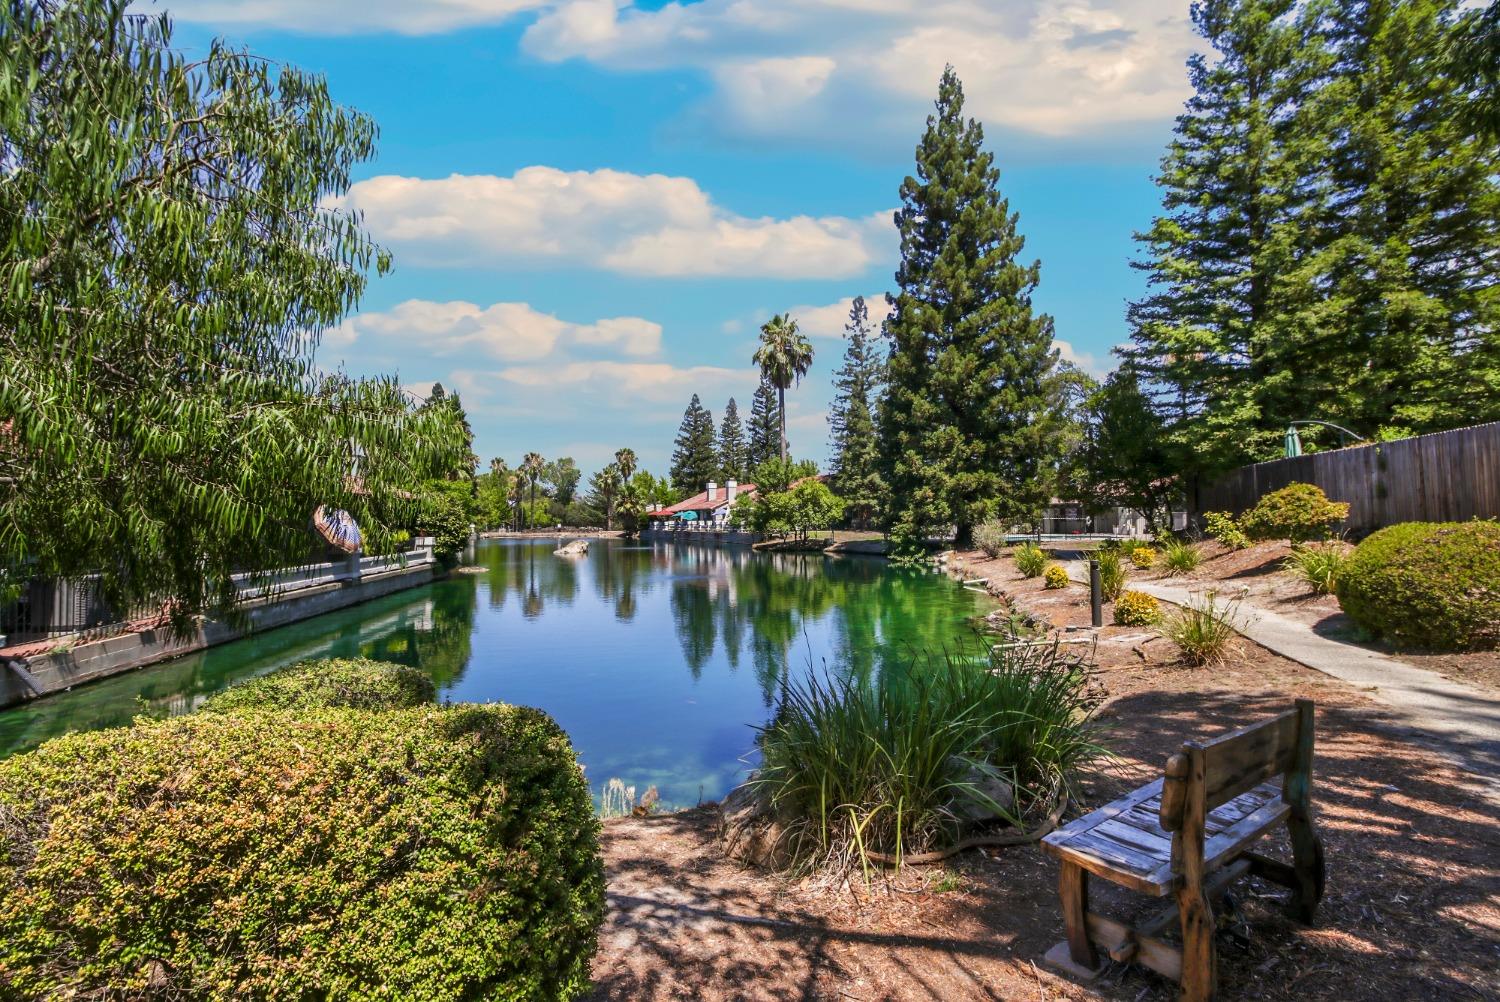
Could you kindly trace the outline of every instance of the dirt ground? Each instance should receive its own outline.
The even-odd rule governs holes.
[[[1187,669],[1140,629],[1106,627],[1097,654],[1108,700],[1102,712],[1117,758],[1086,775],[1076,815],[1153,778],[1181,740],[1213,734],[1268,715],[1300,695],[1319,703],[1315,798],[1328,861],[1327,889],[1315,927],[1305,928],[1280,915],[1281,889],[1252,880],[1237,885],[1236,936],[1221,938],[1220,998],[1228,1000],[1448,1000],[1500,998],[1500,808],[1474,794],[1454,768],[1410,740],[1380,705],[1348,686],[1245,642],[1231,663],[1212,669]],[[604,844],[611,905],[595,966],[595,999],[814,1000],[1112,1000],[1150,1002],[1175,998],[1175,986],[1141,968],[1115,964],[1092,986],[1079,987],[1041,966],[1041,955],[1063,935],[1055,890],[1058,866],[1034,846],[962,854],[944,867],[908,868],[897,875],[833,886],[825,879],[787,880],[731,862],[719,850],[712,807],[682,814],[605,822]],[[1046,594],[1003,562],[976,562],[964,574],[993,577],[999,587],[1065,625],[1087,621],[1086,596],[1080,587]],[[1093,908],[1124,916],[1151,904],[1094,879]]]

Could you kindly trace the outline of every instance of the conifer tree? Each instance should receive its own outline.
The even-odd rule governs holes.
[[[1318,254],[1309,264],[1326,293],[1317,315],[1317,340],[1308,351],[1284,358],[1284,365],[1317,373],[1300,407],[1317,406],[1318,413],[1280,416],[1327,418],[1365,434],[1392,437],[1435,431],[1500,418],[1500,190],[1500,149],[1492,136],[1476,134],[1466,113],[1473,99],[1473,80],[1456,78],[1450,61],[1459,9],[1459,0],[1412,0],[1402,3],[1370,1],[1335,5],[1328,18],[1328,46],[1337,61],[1319,97],[1320,125],[1334,139],[1328,181],[1332,196]]]
[[[752,410],[748,432],[748,464],[751,470],[774,458],[778,458],[780,453],[781,413],[778,405],[776,388],[763,376],[753,397]]]
[[[879,454],[875,431],[873,404],[878,398],[883,378],[883,363],[878,354],[864,298],[858,297],[853,301],[846,329],[848,341],[843,364],[835,378],[836,396],[829,413],[832,458],[831,467],[835,480],[835,491],[850,504],[850,517],[866,525],[879,508],[885,490],[878,471]]]
[[[1270,321],[1306,306],[1316,282],[1297,268],[1321,214],[1319,185],[1303,184],[1327,155],[1326,143],[1312,123],[1304,105],[1327,61],[1315,37],[1316,4],[1298,16],[1296,0],[1206,0],[1191,7],[1194,26],[1219,56],[1193,55],[1188,74],[1195,91],[1179,119],[1156,183],[1163,189],[1163,213],[1139,239],[1145,256],[1134,265],[1147,273],[1151,293],[1128,310],[1135,344],[1125,355],[1156,391],[1179,439],[1193,444],[1190,456],[1201,473],[1224,468],[1278,445],[1285,423],[1279,402],[1302,392],[1298,374],[1267,353]]]
[[[736,399],[729,398],[719,430],[718,447],[718,464],[722,478],[743,481],[748,479],[748,449],[743,424],[739,416]]]
[[[960,546],[969,542],[975,524],[994,515],[1016,520],[1034,517],[1047,500],[1055,448],[1044,433],[1051,402],[1049,379],[1056,360],[1050,316],[1034,314],[1030,298],[1039,278],[1039,263],[1018,263],[1024,242],[998,186],[999,173],[992,154],[984,150],[981,124],[963,117],[963,87],[950,66],[943,74],[935,109],[917,151],[917,176],[904,180],[896,219],[902,252],[892,313],[885,327],[891,343],[887,374],[889,385],[880,410],[882,464],[891,495],[887,520],[900,548],[911,550],[927,535],[954,525]]]
[[[684,414],[674,446],[671,470],[671,477],[674,487],[691,495],[703,490],[706,483],[717,477],[718,461],[715,445],[715,429],[711,413],[702,406],[698,395],[694,394]]]

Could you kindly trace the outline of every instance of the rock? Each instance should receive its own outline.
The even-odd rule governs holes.
[[[1015,790],[1010,778],[1001,771],[986,763],[974,761],[965,761],[959,764],[965,769],[963,781],[971,786],[961,791],[951,805],[952,813],[961,820],[976,823],[999,819],[1008,821],[1015,805]]]
[[[769,807],[758,788],[750,784],[743,784],[730,792],[720,804],[722,819],[721,831],[725,853],[732,859],[751,865],[775,869],[783,868],[791,862],[789,847],[786,843],[785,830],[771,815]]]
[[[589,544],[588,540],[584,539],[577,539],[568,543],[553,552],[555,555],[565,557],[582,556],[588,552]]]

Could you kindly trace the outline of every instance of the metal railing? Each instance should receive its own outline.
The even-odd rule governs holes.
[[[69,579],[37,579],[26,583],[16,601],[0,605],[0,636],[8,646],[83,634],[92,640],[128,630],[150,620],[163,619],[167,598],[139,602],[121,612],[111,608],[104,600],[98,574]],[[433,563],[433,549],[425,547],[391,555],[351,557],[347,560],[294,565],[269,572],[244,572],[232,577],[240,601],[274,598],[332,583],[354,581],[364,576]]]

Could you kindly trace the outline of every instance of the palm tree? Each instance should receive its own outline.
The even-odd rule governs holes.
[[[523,458],[522,467],[526,472],[529,485],[530,505],[526,514],[528,522],[534,511],[536,489],[541,477],[545,464],[543,457],[537,452],[528,452]]]
[[[777,314],[761,328],[761,345],[752,359],[764,376],[778,391],[778,407],[780,411],[780,458],[784,463],[787,458],[785,391],[807,374],[813,361],[814,351],[808,339],[799,332],[797,321],[788,315]]]
[[[637,465],[637,457],[633,450],[627,447],[619,449],[615,454],[615,464],[619,469],[621,479],[624,484],[628,485]]]

